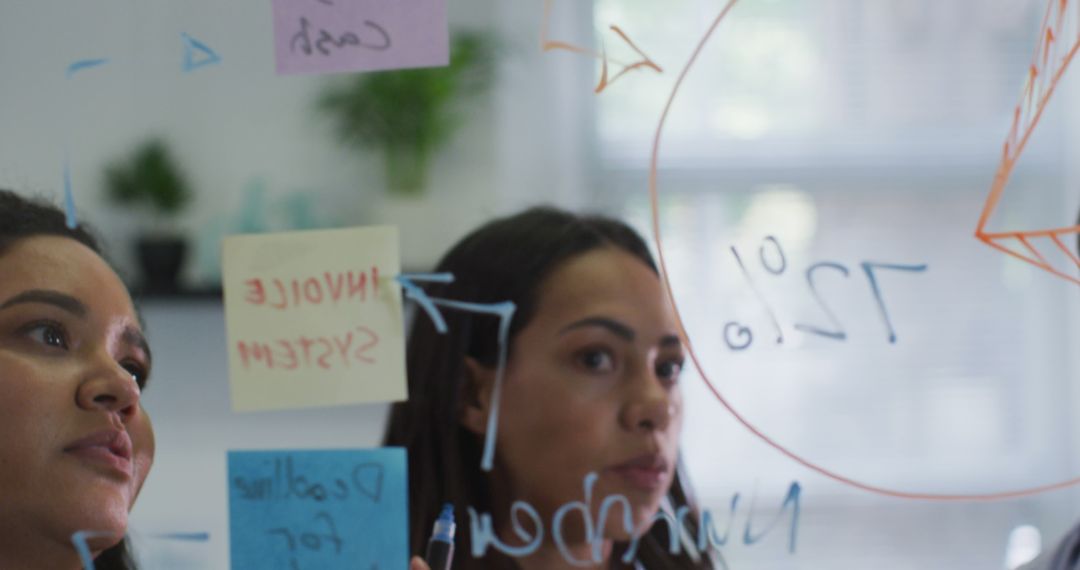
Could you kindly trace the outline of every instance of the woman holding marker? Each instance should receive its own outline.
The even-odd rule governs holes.
[[[410,506],[410,543],[414,554],[422,553],[445,502],[451,504],[456,515],[456,553],[452,568],[568,568],[572,567],[711,568],[714,553],[698,551],[685,537],[698,535],[697,521],[677,452],[683,407],[679,379],[685,357],[676,322],[651,255],[641,237],[622,222],[541,208],[489,223],[463,239],[443,259],[436,272],[454,274],[453,283],[432,283],[424,289],[430,297],[479,304],[514,302],[506,363],[499,390],[499,317],[449,308],[440,310],[448,329],[441,335],[425,312],[418,310],[407,350],[409,400],[393,406],[384,443],[408,449]],[[480,469],[490,415],[497,414],[492,470]],[[671,532],[665,522],[652,523],[659,512],[681,513],[683,532]],[[602,516],[600,503],[613,496],[625,497]],[[681,547],[671,554],[672,537]],[[482,522],[490,515],[490,535]],[[415,557],[412,568],[427,566]]]
[[[67,228],[64,214],[54,207],[29,201],[11,192],[0,190],[0,568],[70,570],[84,567],[76,543],[81,543],[99,570],[134,569],[124,537],[131,508],[154,459],[154,439],[151,424],[139,401],[149,375],[151,359],[131,298],[118,276],[103,259],[95,240],[83,227]]]

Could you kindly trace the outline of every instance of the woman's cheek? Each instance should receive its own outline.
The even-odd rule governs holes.
[[[152,424],[145,411],[140,408],[140,415],[138,425],[131,435],[135,449],[136,472],[138,477],[135,490],[137,495],[149,473],[152,467],[156,451],[156,444]]]

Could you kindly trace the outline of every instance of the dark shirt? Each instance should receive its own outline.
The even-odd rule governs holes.
[[[1029,564],[1024,566],[1019,570],[1080,570],[1080,523],[1069,531],[1053,549],[1045,552]]]

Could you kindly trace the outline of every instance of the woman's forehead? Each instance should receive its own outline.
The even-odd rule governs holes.
[[[84,245],[69,238],[57,236],[32,236],[18,241],[0,255],[0,271],[5,276],[0,282],[0,302],[12,296],[30,290],[52,291],[73,297],[89,307],[92,312],[105,312],[114,317],[116,312],[135,319],[134,308],[125,286],[116,274],[100,256]]]
[[[537,309],[539,314],[549,315],[557,320],[574,318],[584,314],[609,311],[614,311],[624,315],[629,313],[667,320],[662,286],[658,277],[644,262],[629,253],[613,248],[601,248],[576,256],[558,267],[546,278],[539,288]]]

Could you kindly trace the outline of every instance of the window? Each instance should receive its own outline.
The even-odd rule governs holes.
[[[664,133],[664,150],[669,164],[679,167],[745,165],[748,159],[775,165],[861,160],[874,162],[916,158],[949,160],[968,153],[996,158],[997,146],[983,143],[1003,138],[1035,45],[1036,32],[1044,3],[1031,0],[918,0],[871,2],[860,0],[744,0],[737,3],[712,36],[680,90]],[[597,130],[603,158],[611,165],[635,164],[646,158],[659,115],[677,76],[725,3],[718,0],[679,0],[661,3],[638,0],[598,0],[593,17],[601,42],[613,57],[631,61],[633,53],[605,28],[616,23],[666,71],[661,75],[645,70],[607,91],[597,102]]]
[[[1076,287],[1002,256],[971,237],[1028,67],[1045,2],[997,0],[818,0],[742,0],[723,22],[682,86],[664,131],[659,178],[664,250],[682,316],[709,377],[745,418],[798,454],[843,474],[885,487],[955,493],[988,492],[1054,482],[1076,474],[1067,457],[1069,425],[1068,383],[1080,374],[1070,361],[1068,305]],[[664,103],[694,47],[724,2],[690,0],[662,3],[627,0],[598,0],[592,14],[600,40],[612,58],[634,58],[605,27],[617,23],[665,72],[638,71],[621,79],[594,99],[600,199],[651,233],[647,170],[652,139]],[[807,473],[745,433],[692,377],[686,383],[691,411],[684,442],[706,499],[720,505],[730,496],[730,457],[757,466],[754,473]],[[1066,122],[1043,119],[999,222],[1013,225],[1072,224],[1078,206],[1065,169]],[[782,247],[786,266],[780,269],[775,243]]]

